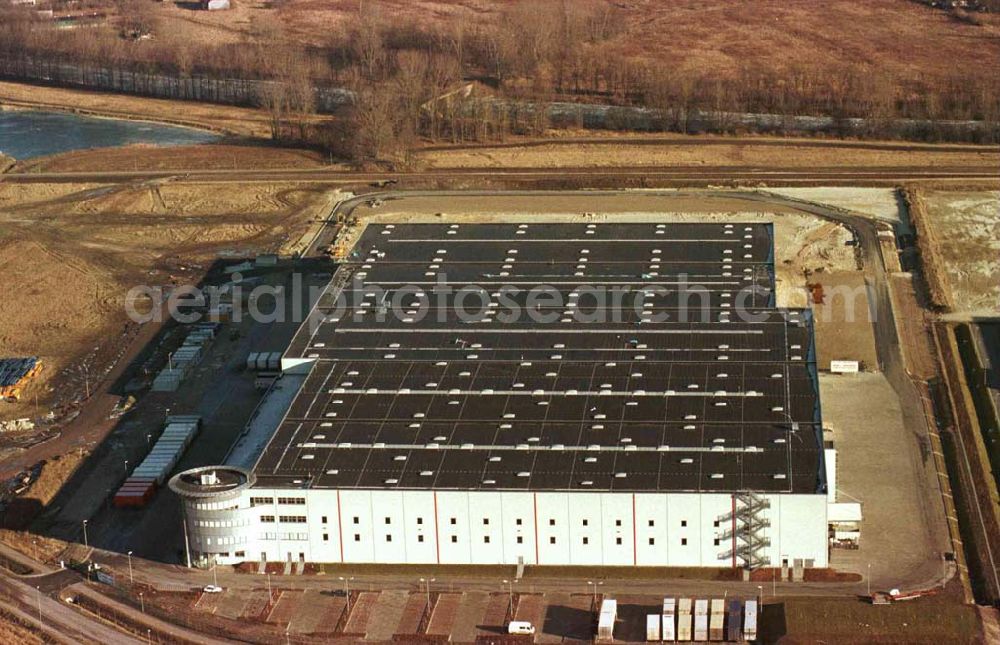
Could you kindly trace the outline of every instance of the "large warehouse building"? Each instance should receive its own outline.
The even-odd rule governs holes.
[[[371,224],[282,359],[292,403],[257,448],[223,465],[179,474],[170,484],[184,499],[190,549],[196,562],[272,561],[752,567],[770,565],[827,567],[827,482],[810,311],[775,308],[773,232],[768,224]]]

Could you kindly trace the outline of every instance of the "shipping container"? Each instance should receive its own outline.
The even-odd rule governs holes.
[[[690,641],[692,638],[692,602],[690,598],[681,598],[678,603],[677,624],[677,641]]]
[[[660,635],[661,625],[661,614],[650,614],[646,616],[647,620],[646,629],[646,642],[659,642],[661,639]]]
[[[729,601],[727,628],[727,640],[734,643],[740,639],[740,630],[742,622],[741,601],[736,599]]]
[[[256,365],[255,369],[259,371],[267,370],[267,368],[269,353],[265,352],[259,354],[257,358]]]
[[[676,617],[676,599],[672,598],[665,598],[662,607],[661,633],[663,641],[673,642],[676,638],[676,632],[675,627]]]
[[[707,641],[709,636],[709,601],[706,599],[696,599],[694,605],[694,616],[693,641]]]
[[[757,639],[757,620],[758,602],[755,600],[747,600],[744,607],[743,626],[743,638],[747,641],[753,641]]]
[[[712,641],[723,641],[724,635],[725,600],[717,598],[711,600],[710,609],[709,632],[709,639]]]
[[[602,603],[599,615],[597,641],[608,642],[614,639],[613,635],[614,625],[617,618],[617,601],[613,599],[604,599]]]

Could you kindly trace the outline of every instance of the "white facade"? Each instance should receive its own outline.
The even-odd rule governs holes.
[[[214,554],[221,564],[245,561],[283,561],[432,564],[485,564],[600,565],[736,567],[732,549],[739,539],[732,536],[734,497],[727,493],[625,493],[380,490],[305,490],[249,488],[242,491],[238,510],[226,509],[232,533],[220,546],[217,526],[212,526],[213,543],[204,543],[209,531],[187,519],[192,551],[199,555]],[[806,566],[827,567],[827,500],[824,494],[764,494],[770,505],[763,513],[769,524],[762,534],[771,544],[762,552],[775,565],[802,559]]]

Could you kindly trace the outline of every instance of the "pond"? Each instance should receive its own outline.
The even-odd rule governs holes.
[[[60,112],[51,112],[28,110],[0,111],[0,152],[19,160],[81,149],[118,146],[142,143],[160,145],[185,145],[211,142],[221,138],[217,134],[190,128],[137,121],[99,118]]]

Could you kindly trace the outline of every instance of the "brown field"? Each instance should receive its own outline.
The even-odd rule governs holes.
[[[0,300],[0,346],[8,355],[39,355],[46,368],[26,389],[20,404],[0,403],[0,419],[34,416],[49,409],[70,410],[85,396],[85,382],[95,385],[122,353],[124,341],[136,334],[136,326],[128,322],[123,305],[126,291],[137,284],[158,285],[195,283],[220,252],[251,254],[278,250],[297,241],[309,229],[309,221],[327,201],[322,189],[275,184],[258,185],[169,183],[94,188],[78,185],[0,185],[0,266],[5,294],[17,295]]]
[[[801,139],[699,137],[673,135],[654,137],[621,137],[602,139],[569,140],[533,143],[529,145],[459,147],[451,149],[437,147],[418,153],[418,158],[430,168],[536,167],[545,168],[573,167],[714,166],[760,166],[809,168],[839,166],[863,167],[936,166],[980,166],[994,168],[1000,165],[1000,151],[996,147],[909,145],[902,149],[896,144],[859,145],[855,143]]]
[[[942,12],[907,0],[832,0],[824,3],[811,0],[758,0],[749,3],[726,0],[616,0],[598,0],[625,9],[626,31],[612,42],[612,48],[631,56],[659,61],[674,67],[697,67],[732,73],[742,64],[758,65],[781,71],[798,67],[833,68],[858,65],[903,76],[942,77],[953,75],[958,61],[1000,60],[1000,18],[985,16],[981,27],[962,23]],[[256,22],[272,16],[286,27],[286,38],[322,47],[330,42],[330,32],[341,28],[347,16],[357,11],[359,0],[287,0],[278,6],[262,0],[235,2],[236,11],[211,13],[189,11],[181,2],[163,3],[162,14],[171,32],[180,32],[203,43],[239,42]],[[471,25],[493,22],[505,3],[490,0],[369,0],[366,5],[376,5],[384,16],[400,22],[438,23],[461,21]]]

